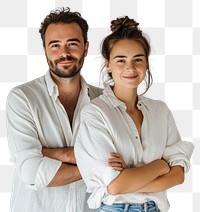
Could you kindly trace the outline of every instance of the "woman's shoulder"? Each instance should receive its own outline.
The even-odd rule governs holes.
[[[164,111],[164,110],[168,111],[169,109],[167,105],[164,101],[150,98],[144,96],[140,96],[139,98],[139,102],[144,104],[148,109],[152,109],[158,111]]]

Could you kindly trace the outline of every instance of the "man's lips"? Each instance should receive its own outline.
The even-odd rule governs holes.
[[[75,58],[71,56],[67,56],[66,58],[61,58],[55,61],[56,66],[57,64],[62,65],[69,65],[76,61],[76,59]]]
[[[73,60],[64,60],[66,61],[61,61],[56,64],[64,65],[68,65],[73,63],[75,61]]]

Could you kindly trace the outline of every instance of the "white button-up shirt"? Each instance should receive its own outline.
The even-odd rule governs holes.
[[[92,99],[100,94],[100,89],[87,85],[83,78],[81,78],[81,84],[82,88],[80,93],[73,120],[72,129],[66,112],[58,98],[59,95],[57,86],[52,79],[49,72],[44,76],[12,89],[8,96],[7,103],[7,126],[9,146],[12,158],[16,166],[16,172],[14,180],[14,184],[11,202],[11,211],[18,212],[82,212],[88,211],[86,200],[86,188],[82,179],[78,181],[64,186],[54,187],[46,187],[53,178],[61,165],[61,161],[45,157],[41,154],[42,147],[52,148],[67,147],[74,146],[74,140],[72,134],[76,133],[79,121],[80,111],[84,105]]]
[[[163,158],[172,166],[178,165],[183,166],[186,173],[189,169],[190,163],[190,159],[193,149],[193,144],[182,141],[174,121],[172,114],[164,102],[150,99],[139,95],[137,106],[143,115],[143,121],[141,131],[141,140],[135,125],[132,119],[127,113],[125,104],[116,98],[111,88],[107,87],[104,91],[104,94],[92,101],[83,108],[81,115],[81,124],[76,138],[75,153],[78,166],[83,178],[86,183],[88,192],[92,193],[88,201],[90,208],[98,208],[102,202],[109,205],[116,203],[143,203],[150,200],[154,200],[162,212],[168,211],[169,207],[165,191],[154,193],[132,193],[116,195],[110,195],[107,191],[107,187],[113,179],[121,173],[108,166],[107,161],[110,156],[110,152],[117,152],[122,155],[128,167],[139,167],[151,162],[154,160]]]

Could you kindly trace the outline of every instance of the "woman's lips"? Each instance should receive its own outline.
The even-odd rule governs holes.
[[[134,79],[138,77],[138,75],[134,75],[136,76],[123,76],[123,78],[128,79]]]

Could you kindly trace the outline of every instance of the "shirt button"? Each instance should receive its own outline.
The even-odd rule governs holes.
[[[134,137],[137,139],[138,139],[138,136]]]

